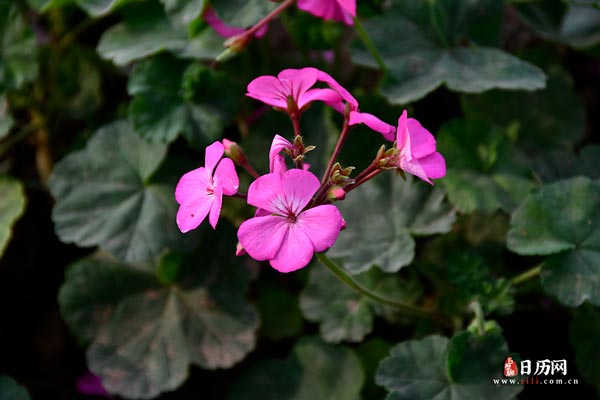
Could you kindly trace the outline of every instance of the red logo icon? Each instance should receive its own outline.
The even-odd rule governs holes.
[[[512,377],[517,375],[518,374],[518,370],[517,366],[515,362],[511,357],[507,357],[504,364],[504,376],[508,377]]]

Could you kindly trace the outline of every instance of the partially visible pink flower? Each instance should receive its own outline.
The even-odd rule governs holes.
[[[248,203],[269,213],[269,215],[256,216],[242,223],[238,231],[238,238],[245,251],[253,258],[260,261],[269,261],[272,267],[281,272],[290,272],[305,267],[313,257],[314,252],[323,252],[334,244],[339,234],[342,224],[342,216],[335,205],[322,205],[304,210],[320,186],[319,179],[310,172],[293,168],[283,174],[272,173],[261,176],[250,185],[248,193]]]
[[[180,205],[177,215],[177,223],[181,232],[185,233],[198,227],[208,214],[210,224],[215,230],[222,204],[222,195],[233,196],[239,187],[239,180],[232,160],[228,158],[221,159],[224,153],[224,145],[216,141],[205,149],[205,167],[201,167],[184,174],[177,185],[175,193],[176,200]]]
[[[225,23],[220,19],[212,7],[207,6],[203,12],[202,17],[204,20],[216,33],[225,38],[229,38],[245,32],[246,29],[241,27],[232,26]],[[264,36],[268,29],[268,25],[265,25],[257,31],[254,35],[256,38],[260,38]]]
[[[270,148],[269,155],[269,171],[272,173],[282,173],[287,170],[284,157],[280,153],[286,149],[291,152],[295,149],[291,142],[279,135],[275,135]]]
[[[420,178],[428,183],[433,184],[430,179],[436,179],[444,177],[446,173],[446,164],[442,155],[436,151],[436,142],[434,136],[427,130],[414,118],[407,118],[407,113],[405,109],[398,121],[396,140],[397,146],[399,153],[396,165],[401,169]]]
[[[76,382],[77,391],[81,394],[86,395],[103,397],[110,398],[110,395],[103,386],[101,381],[99,377],[91,372],[87,372],[78,378]]]
[[[339,101],[339,96],[335,91],[328,89],[311,88],[317,81],[317,76],[320,71],[311,67],[300,69],[286,69],[280,72],[277,77],[271,76],[261,76],[248,83],[246,95],[269,105],[291,112],[295,112],[294,108],[300,111],[311,102],[317,100],[328,102],[332,102]]]
[[[364,124],[373,130],[382,134],[387,141],[394,141],[396,128],[393,126],[382,121],[375,116],[369,113],[364,113],[359,111],[359,102],[350,93],[328,74],[322,71],[318,72],[317,80],[325,83],[341,96],[337,99],[333,98],[333,101],[326,101],[326,103],[340,113],[345,114],[347,107],[349,111],[349,125]]]
[[[298,0],[297,6],[301,9],[325,20],[333,20],[342,22],[349,26],[354,25],[354,18],[356,15],[356,0]]]

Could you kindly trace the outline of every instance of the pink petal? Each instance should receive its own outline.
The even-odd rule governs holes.
[[[355,17],[356,15],[356,0],[337,0],[338,4],[352,16]]]
[[[288,212],[283,194],[282,181],[282,175],[275,173],[271,173],[261,176],[251,183],[248,190],[247,203],[256,207],[264,209],[272,213],[287,216]]]
[[[271,161],[272,161],[271,165],[270,172],[274,173],[281,174],[285,173],[287,170],[287,168],[284,157],[280,155],[276,155]],[[304,164],[305,167],[308,164]]]
[[[401,159],[399,165],[400,168],[405,171],[420,178],[421,179],[430,184],[433,184],[418,159],[414,159],[410,160]]]
[[[284,87],[278,79],[272,76],[260,76],[249,83],[247,87],[247,91],[246,95],[260,101],[272,106],[284,109],[287,109],[287,94]]]
[[[344,88],[334,79],[328,74],[322,71],[319,71],[318,76],[318,81],[323,82],[330,86],[333,90],[337,91],[340,95],[346,102],[350,104],[351,110],[355,111],[358,110],[358,101]]]
[[[408,159],[412,158],[410,146],[410,138],[407,125],[407,112],[405,109],[399,118],[397,130],[396,135],[396,145],[399,150],[400,148],[400,155],[404,157],[405,155]]]
[[[439,152],[436,152],[418,160],[427,175],[431,179],[438,179],[444,177],[446,174],[446,165],[445,160]]]
[[[373,130],[382,134],[386,140],[390,141],[394,141],[395,137],[396,127],[393,126],[382,121],[374,115],[368,113],[364,113],[353,111],[350,114],[349,125],[364,124]]]
[[[211,6],[206,7],[202,17],[204,20],[216,33],[225,38],[228,38],[244,32],[245,29],[238,27],[231,26],[224,23],[218,16]]]
[[[199,197],[202,197],[206,195],[206,190],[209,184],[207,177],[206,171],[204,167],[200,167],[185,174],[181,177],[176,187],[175,193],[175,197],[178,204],[183,204]]]
[[[222,205],[222,196],[223,194],[222,189],[219,185],[214,188],[214,198],[213,203],[210,210],[209,218],[209,222],[215,230],[219,217]]]
[[[422,158],[436,151],[436,142],[434,136],[427,130],[414,118],[408,118],[407,123],[408,130],[410,137],[410,145],[412,157]]]
[[[314,251],[312,243],[308,235],[296,224],[290,224],[279,250],[274,258],[270,259],[271,266],[280,272],[286,273],[294,271],[304,267],[311,261]]]
[[[285,199],[286,209],[291,211],[295,215],[299,215],[303,208],[311,201],[312,197],[320,187],[320,181],[314,174],[308,171],[296,169],[290,169],[282,175],[282,186],[283,194]]]
[[[300,99],[306,91],[307,91],[316,83],[317,79],[318,70],[311,67],[299,69],[287,69],[283,70],[278,74],[278,78],[281,83],[286,89],[286,94],[291,96],[297,103],[299,108],[301,108]]]
[[[281,161],[276,158],[283,149],[293,150],[294,148],[293,144],[286,139],[279,135],[275,135],[270,148],[269,154],[270,168],[270,172],[275,172],[275,163]]]
[[[286,236],[289,225],[287,218],[269,215],[267,216],[251,218],[240,225],[237,235],[242,246],[249,255],[256,260],[261,261],[270,260],[274,258],[280,249],[282,242]]]
[[[342,218],[340,213],[336,206],[332,205],[321,205],[307,210],[303,212],[297,217],[296,224],[306,235],[311,241],[314,251],[319,252],[325,251],[335,243],[342,227]]]
[[[334,20],[343,22],[348,25],[353,25],[353,20],[352,16],[348,10],[351,6],[346,0],[343,7],[337,0],[298,0],[297,7],[316,16],[328,20]]]
[[[321,89],[317,88],[306,91],[299,99],[298,102],[298,107],[301,109],[306,105],[314,101],[319,100],[324,102],[328,104],[336,104],[341,102],[342,98],[337,92],[332,89]]]
[[[222,143],[218,141],[214,142],[205,149],[205,165],[207,177],[211,178],[215,167],[224,154],[224,147]]]
[[[215,187],[220,187],[223,194],[230,196],[234,195],[237,191],[239,187],[239,179],[237,174],[235,168],[234,164],[232,160],[228,158],[223,158],[219,164],[215,172],[213,182],[214,180]]]
[[[184,233],[188,232],[198,227],[206,217],[211,209],[215,197],[210,196],[205,193],[203,197],[198,197],[188,202],[182,204],[179,208],[176,218],[177,224],[181,232]]]

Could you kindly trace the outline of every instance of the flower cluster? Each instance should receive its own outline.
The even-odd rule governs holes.
[[[405,110],[400,117],[396,128],[371,114],[360,112],[358,101],[344,88],[328,74],[315,68],[285,69],[276,76],[261,76],[249,83],[247,95],[288,114],[294,126],[294,141],[275,134],[269,153],[269,173],[260,176],[249,164],[240,146],[227,139],[212,144],[205,149],[205,165],[183,175],[177,186],[175,196],[180,206],[176,222],[183,233],[196,228],[208,215],[210,224],[216,229],[223,195],[240,197],[256,208],[255,216],[242,223],[238,231],[238,254],[246,253],[257,261],[267,261],[280,272],[289,272],[305,267],[316,252],[324,252],[333,245],[345,224],[340,212],[333,202],[344,199],[347,193],[378,174],[389,169],[407,172],[429,183],[444,176],[446,171],[445,160],[436,149],[435,137],[413,118],[408,118]],[[313,101],[320,101],[344,115],[344,124],[337,144],[321,180],[310,171],[310,166],[304,162],[305,155],[315,147],[304,145],[299,129],[299,119]],[[362,123],[394,144],[388,149],[382,148],[364,171],[352,177],[353,167],[342,168],[336,161],[351,127]],[[255,179],[249,186],[247,195],[238,192],[239,181],[233,162],[249,172]],[[295,168],[287,170],[285,155],[294,162]]]

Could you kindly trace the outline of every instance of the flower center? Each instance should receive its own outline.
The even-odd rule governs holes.
[[[294,213],[290,211],[288,214],[287,218],[288,222],[293,223],[295,223],[297,219],[297,217]]]

